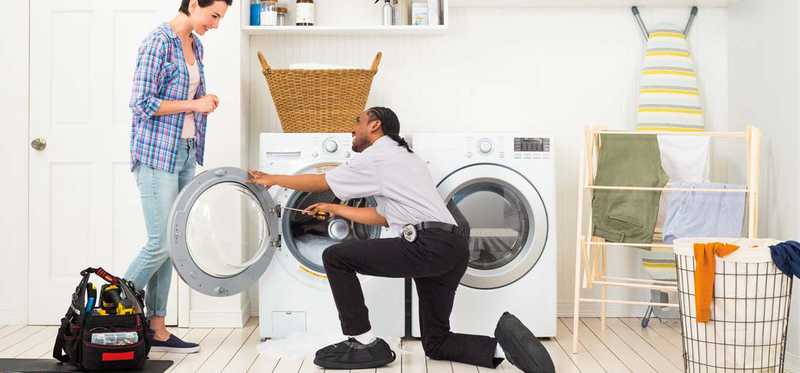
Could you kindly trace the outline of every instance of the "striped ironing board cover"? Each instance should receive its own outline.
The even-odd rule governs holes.
[[[679,27],[662,25],[650,32],[646,47],[643,66],[641,72],[637,126],[637,130],[704,131],[704,114],[698,84],[697,75],[689,48],[687,37]]]

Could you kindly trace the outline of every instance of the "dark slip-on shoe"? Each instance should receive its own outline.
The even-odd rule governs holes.
[[[327,369],[368,369],[382,367],[394,361],[397,356],[383,339],[379,338],[369,344],[363,344],[359,342],[354,338],[348,338],[347,340],[327,346],[317,351],[314,362],[318,366]]]
[[[512,314],[505,312],[498,322],[495,332],[495,337],[503,350],[508,361],[515,366],[526,373],[554,373],[555,370],[553,362],[544,346],[522,322]]]

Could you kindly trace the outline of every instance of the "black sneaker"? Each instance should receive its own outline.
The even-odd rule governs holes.
[[[151,346],[150,352],[159,352],[182,353],[190,354],[191,353],[196,353],[200,351],[200,347],[198,344],[184,341],[174,335],[170,335],[169,339],[165,341],[160,341],[154,338],[154,337],[151,333],[145,337],[147,337]]]
[[[354,338],[348,338],[347,340],[325,347],[317,351],[314,362],[317,366],[327,369],[368,369],[382,367],[394,361],[397,356],[383,339],[379,338],[369,344],[363,344],[359,342]]]
[[[555,369],[552,361],[546,349],[527,327],[525,327],[519,319],[506,311],[498,322],[495,332],[495,336],[497,340],[504,352],[508,361],[515,366],[526,373],[554,373]]]

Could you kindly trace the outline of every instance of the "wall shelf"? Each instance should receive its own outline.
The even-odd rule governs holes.
[[[396,34],[400,35],[417,34],[435,34],[442,33],[448,29],[447,25],[425,26],[412,26],[408,25],[398,26],[387,26],[378,25],[374,26],[246,26],[242,28],[245,34],[252,35],[286,34],[313,35],[353,35],[376,34],[389,35]]]
[[[494,8],[513,7],[546,7],[553,8],[557,7],[561,8],[566,7],[584,7],[588,8],[597,7],[628,7],[632,6],[647,7],[689,7],[693,6],[704,7],[727,7],[737,2],[739,0],[494,0],[490,1],[482,0],[450,0],[450,7],[490,7]]]
[[[420,35],[434,35],[446,32],[448,28],[449,0],[438,0],[440,4],[439,15],[441,24],[435,25],[405,25],[385,26],[381,24],[382,14],[382,8],[371,1],[355,0],[318,1],[315,10],[317,23],[313,26],[295,26],[295,9],[294,0],[280,0],[288,10],[285,26],[255,26],[249,25],[250,8],[249,1],[242,2],[242,34],[253,37],[257,37],[265,35],[296,35],[300,36],[349,35],[365,36]],[[409,15],[405,14],[404,21],[408,21]],[[407,8],[405,12],[411,12]]]

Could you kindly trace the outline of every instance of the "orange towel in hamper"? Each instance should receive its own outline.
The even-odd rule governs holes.
[[[736,251],[738,246],[731,244],[725,244],[717,242],[711,243],[695,243],[693,247],[696,261],[695,276],[695,290],[696,316],[698,322],[708,322],[710,319],[710,311],[713,295],[716,261],[716,256],[724,257]]]

